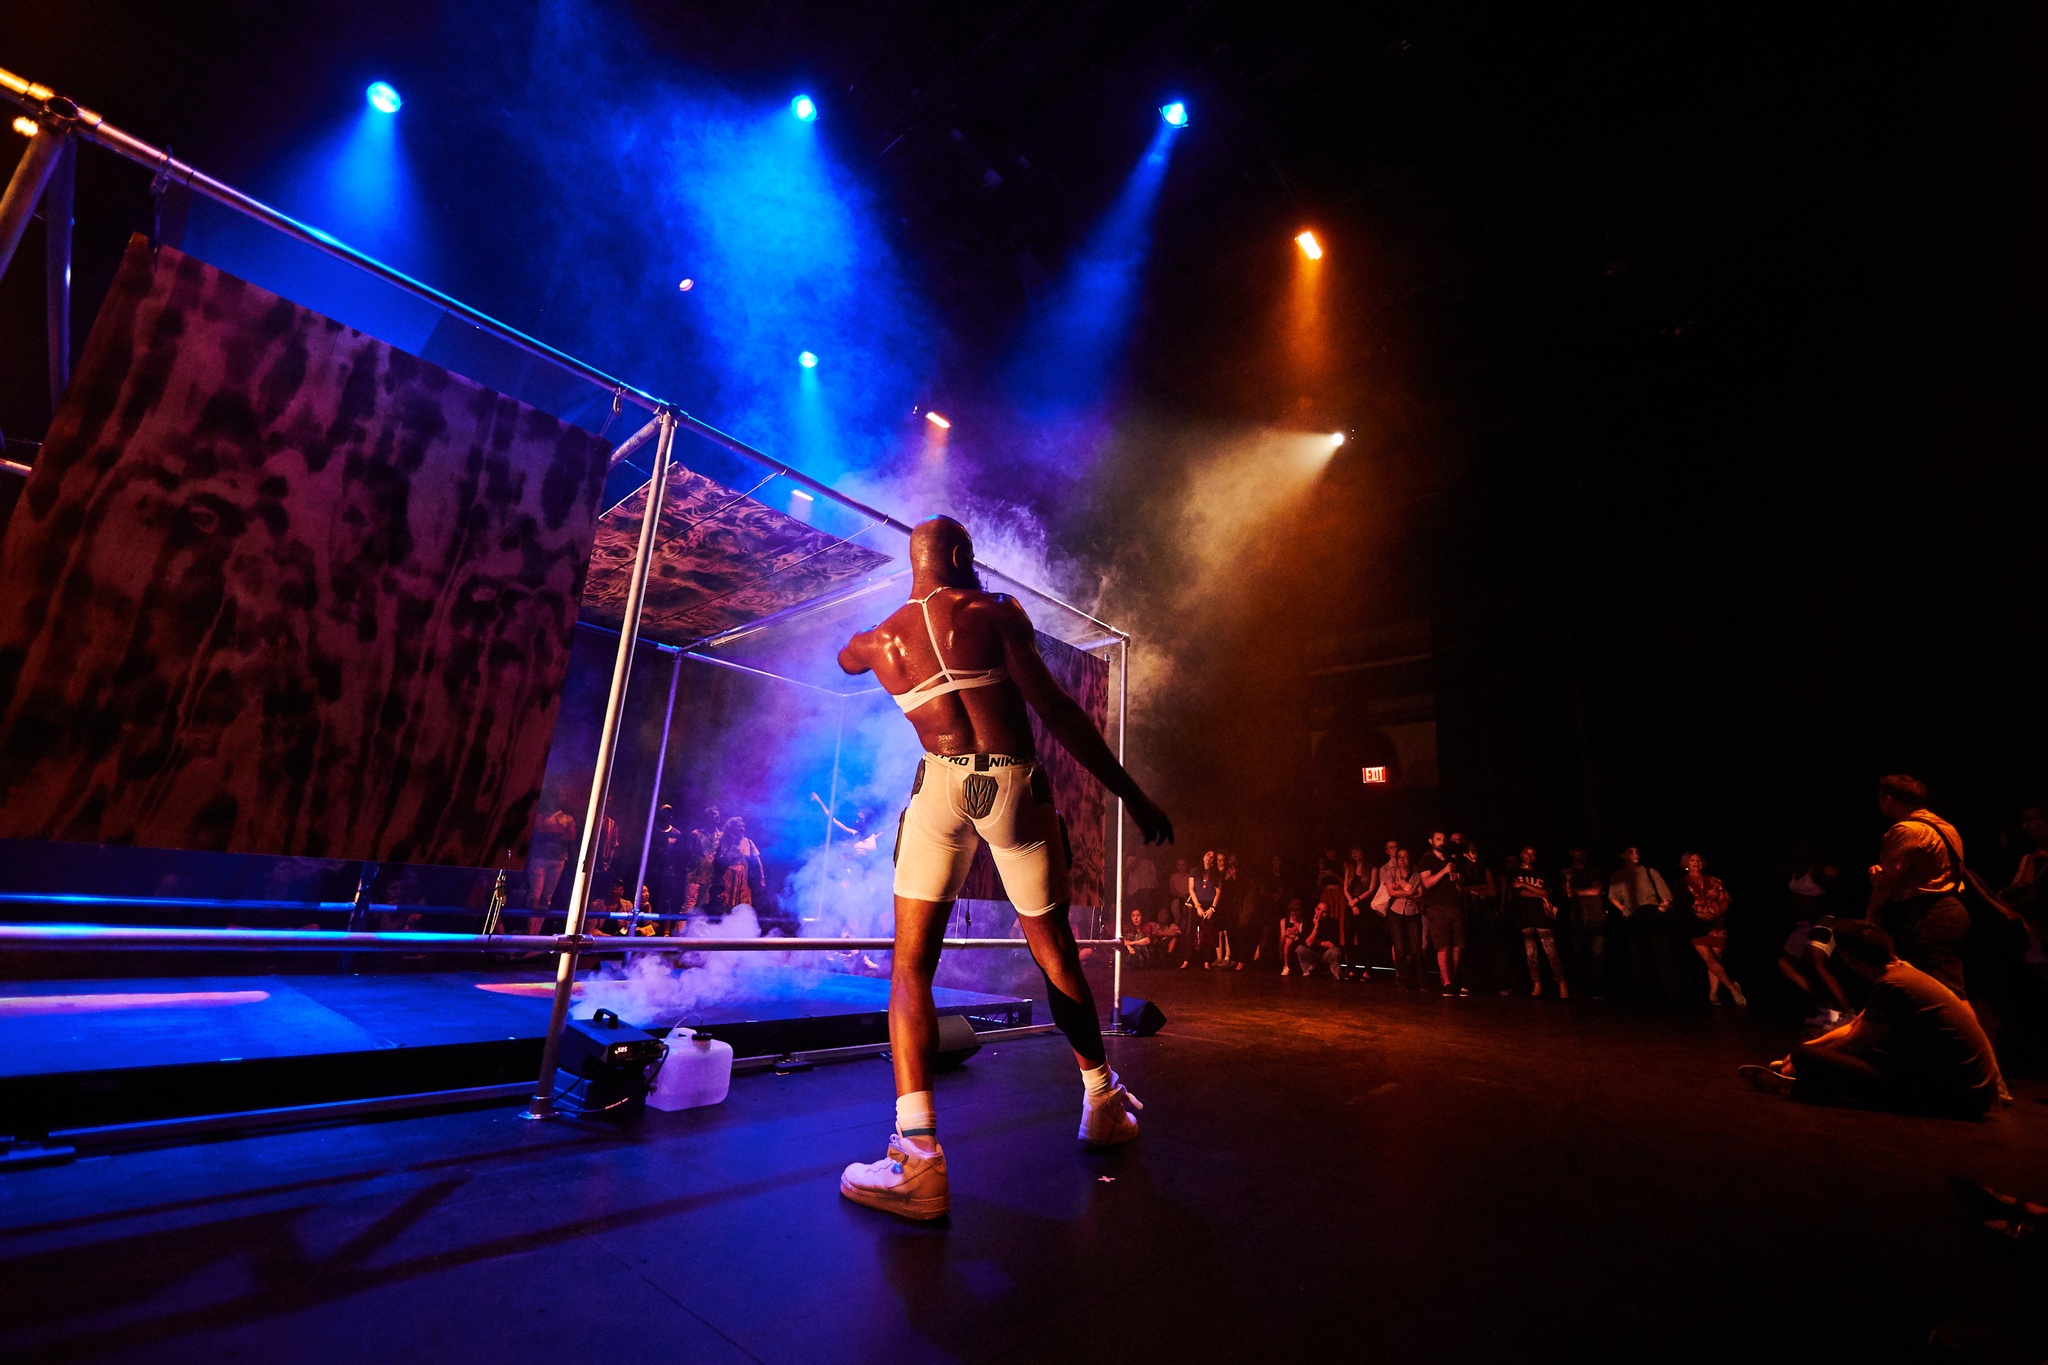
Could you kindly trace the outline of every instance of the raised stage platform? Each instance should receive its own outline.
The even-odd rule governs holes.
[[[534,972],[199,977],[16,982],[0,985],[0,1131],[23,1137],[103,1125],[527,1082],[537,1075],[553,978]],[[710,998],[630,1008],[610,983],[579,987],[578,1016],[607,1003],[629,1021],[660,1033],[682,1022],[730,1042],[742,1059],[886,1042],[887,980],[781,967],[751,974],[743,986]],[[981,1031],[1031,1024],[1029,999],[944,988],[935,991],[940,1014],[965,1015]]]

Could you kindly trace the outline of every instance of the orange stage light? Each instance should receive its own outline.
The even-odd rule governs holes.
[[[1296,235],[1294,239],[1308,260],[1320,260],[1325,253],[1312,230],[1305,230]]]
[[[942,429],[949,429],[951,425],[949,420],[935,411],[926,411],[926,420],[932,425]]]

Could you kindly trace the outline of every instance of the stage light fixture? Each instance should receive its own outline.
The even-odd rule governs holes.
[[[679,284],[679,292],[690,292],[694,287],[695,282],[693,278],[683,278]]]
[[[928,411],[925,415],[927,421],[934,426],[943,429],[950,429],[951,423],[947,418],[935,411]]]
[[[1176,100],[1160,107],[1159,114],[1170,127],[1181,128],[1187,126],[1189,117],[1187,108],[1184,102]]]
[[[1333,449],[1344,445],[1346,441],[1346,434],[1342,432],[1335,432],[1330,435],[1329,440]]]
[[[807,350],[800,353],[798,361],[803,368],[814,369],[818,364],[818,357],[813,353]]]
[[[12,126],[15,132],[25,137],[34,137],[39,129],[39,125],[33,120],[25,116],[20,116],[13,119]]]
[[[1312,230],[1303,230],[1294,239],[1307,259],[1312,261],[1321,259],[1325,253]]]
[[[817,117],[818,109],[814,101],[807,95],[799,95],[792,100],[791,109],[794,116],[801,122],[813,122]]]
[[[809,492],[802,489],[793,489],[791,493],[792,499],[799,500],[806,502],[811,502],[815,501],[814,495]]]
[[[398,112],[403,102],[401,97],[394,87],[383,81],[378,81],[371,84],[366,91],[366,97],[370,105],[379,112],[389,115]]]

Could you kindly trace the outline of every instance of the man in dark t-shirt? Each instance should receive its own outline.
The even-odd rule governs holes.
[[[1847,1024],[1795,1048],[1790,1056],[1768,1067],[1744,1067],[1743,1074],[1760,1088],[1821,1100],[1847,1100],[1888,1108],[1981,1116],[1996,1103],[2004,1087],[1995,1054],[1971,1007],[1939,980],[1898,958],[1886,931],[1866,921],[1841,921],[1835,928],[1834,962],[1872,983],[1865,1009]]]
[[[1421,904],[1431,943],[1436,950],[1442,996],[1449,997],[1458,993],[1460,958],[1466,939],[1466,931],[1463,899],[1455,865],[1448,851],[1446,833],[1438,831],[1429,835],[1428,850],[1421,865],[1420,878],[1422,887]],[[1470,996],[1469,988],[1462,993]]]

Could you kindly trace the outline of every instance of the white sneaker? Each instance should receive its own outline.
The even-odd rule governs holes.
[[[843,1196],[859,1204],[913,1220],[930,1220],[946,1216],[950,1208],[949,1182],[943,1153],[934,1142],[929,1152],[892,1133],[888,1143],[888,1156],[876,1163],[853,1163],[843,1172],[840,1187]]]
[[[1138,1135],[1139,1123],[1132,1112],[1144,1107],[1118,1080],[1110,1090],[1099,1097],[1084,1095],[1084,1111],[1077,1136],[1080,1142],[1093,1146],[1111,1146],[1134,1140]]]

